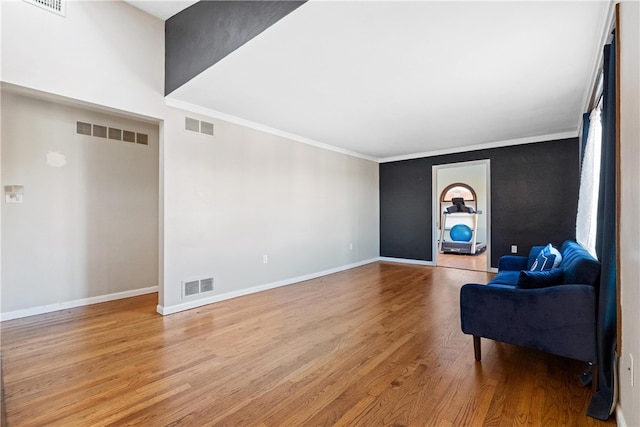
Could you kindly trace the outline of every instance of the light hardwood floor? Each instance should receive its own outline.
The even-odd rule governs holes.
[[[487,259],[488,255],[486,251],[477,255],[464,255],[456,254],[436,253],[436,262],[437,266],[479,271],[487,271]]]
[[[580,387],[577,377],[584,364],[520,347],[483,340],[483,363],[474,362],[472,339],[460,332],[459,289],[465,282],[487,282],[488,273],[441,268],[378,262],[344,272],[163,317],[154,312],[158,297],[154,294],[1,323],[3,364],[8,426],[319,426],[342,425],[365,426],[463,426],[563,425],[584,426],[616,425],[614,421],[600,422],[585,415],[591,392],[589,387]]]

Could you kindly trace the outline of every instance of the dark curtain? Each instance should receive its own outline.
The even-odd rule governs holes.
[[[602,117],[602,137],[601,166],[597,223],[596,251],[601,263],[601,272],[598,307],[597,335],[599,388],[592,398],[587,412],[589,416],[603,420],[609,418],[614,406],[614,381],[617,323],[616,293],[617,289],[617,217],[616,160],[617,156],[616,129],[616,67],[615,48],[616,40],[614,35],[613,41],[604,48],[604,83]]]

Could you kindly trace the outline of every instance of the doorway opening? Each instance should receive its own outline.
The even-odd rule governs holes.
[[[433,216],[432,243],[435,265],[447,267],[483,271],[490,271],[490,190],[489,182],[490,172],[490,160],[483,160],[433,166]]]

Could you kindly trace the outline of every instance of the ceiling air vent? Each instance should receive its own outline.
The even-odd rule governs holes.
[[[66,16],[66,0],[23,0],[26,2],[32,4],[49,11],[57,14],[61,16]]]

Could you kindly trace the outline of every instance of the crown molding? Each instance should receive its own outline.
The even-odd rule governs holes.
[[[500,141],[442,149],[411,154],[382,158],[378,159],[378,163],[383,163],[429,157],[488,149],[542,142],[578,137],[578,131],[574,131],[550,134],[522,138]]]
[[[379,158],[355,152],[330,145],[244,119],[214,110],[168,97],[164,97],[167,106],[190,112],[242,126],[292,140],[327,150],[379,163],[385,163],[389,162],[465,152],[516,145],[556,140],[577,137],[578,130],[573,131],[535,136],[530,137],[448,148],[437,150],[421,152],[411,154]]]
[[[377,158],[337,147],[294,134],[264,125],[214,110],[177,100],[169,97],[165,97],[166,105],[175,108],[191,112],[242,126],[267,133],[299,142],[327,150],[375,162],[379,162]]]

